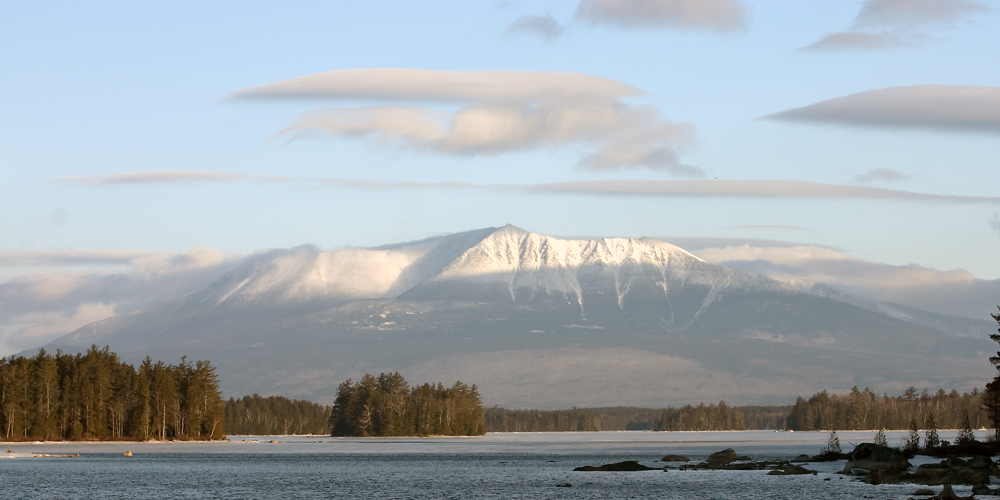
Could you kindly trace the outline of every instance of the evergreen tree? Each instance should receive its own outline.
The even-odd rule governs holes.
[[[988,383],[982,397],[982,406],[986,411],[994,432],[993,440],[1000,443],[1000,374],[998,374],[992,382]],[[989,360],[999,372],[1000,370],[1000,351],[998,351],[995,356],[991,356]],[[990,339],[1000,344],[1000,328],[998,328],[998,332],[990,335]],[[1000,314],[991,314],[991,316],[1000,326]]]
[[[909,436],[904,445],[904,450],[913,452],[919,449],[920,443],[919,430],[918,425],[915,419],[912,419],[910,427]]]
[[[825,451],[829,453],[842,453],[840,441],[836,431],[831,431],[828,441],[827,446]]]
[[[889,445],[888,444],[884,429],[880,428],[877,433],[874,440],[874,444],[885,447]]]
[[[926,449],[931,449],[939,446],[940,444],[937,427],[933,413],[929,413],[925,425],[926,429],[925,436],[924,445]]]
[[[962,425],[956,437],[956,444],[962,445],[963,444],[970,444],[976,442],[974,433],[973,432],[970,419],[967,411],[964,411],[962,419]]]

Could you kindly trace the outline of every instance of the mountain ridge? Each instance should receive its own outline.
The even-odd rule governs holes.
[[[541,407],[613,404],[694,404],[692,385],[710,400],[788,402],[786,398],[811,391],[869,385],[881,390],[923,384],[957,387],[980,383],[988,375],[970,363],[992,347],[987,339],[950,335],[935,327],[938,316],[917,314],[846,297],[833,298],[756,274],[715,266],[674,245],[649,238],[560,239],[537,234],[509,225],[378,247],[324,252],[310,246],[256,253],[204,289],[88,325],[53,342],[49,347],[86,349],[90,344],[109,345],[124,356],[171,358],[185,354],[217,363],[226,394],[272,393],[328,401],[341,381],[372,371],[396,371],[431,379],[456,378],[481,385],[487,403]],[[556,380],[567,385],[555,396],[544,382]]]

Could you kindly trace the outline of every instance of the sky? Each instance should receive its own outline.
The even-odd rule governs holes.
[[[1000,51],[1000,0],[648,0],[486,1],[284,2],[0,2],[0,180],[0,356],[38,346],[79,326],[206,285],[248,253],[310,244],[326,250],[387,244],[510,223],[536,233],[560,236],[652,236],[676,243],[715,263],[736,263],[788,281],[833,283],[863,295],[943,312],[987,319],[1000,294]]]

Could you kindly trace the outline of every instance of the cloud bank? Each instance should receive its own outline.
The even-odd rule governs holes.
[[[301,116],[276,135],[296,136],[304,132],[319,131],[346,138],[372,138],[383,144],[441,154],[462,156],[491,155],[548,148],[582,146],[586,149],[577,165],[590,170],[612,170],[622,168],[642,168],[665,171],[678,176],[698,177],[704,174],[700,169],[681,163],[680,154],[695,144],[695,130],[690,124],[670,122],[655,106],[627,104],[623,99],[643,95],[642,91],[621,82],[583,74],[503,71],[442,71],[386,68],[330,71],[246,89],[231,94],[235,98],[317,98],[380,101],[378,105],[318,110]],[[443,111],[441,105],[458,106],[453,110]]]
[[[648,28],[661,28],[665,27],[684,30],[703,30],[726,31],[737,30],[745,28],[747,8],[742,0],[580,0],[574,18],[597,25],[606,25],[625,29]]]
[[[709,262],[727,267],[754,272],[792,284],[807,287],[817,284],[825,284],[847,293],[935,312],[989,320],[988,314],[996,310],[996,297],[1000,296],[1000,280],[980,280],[964,270],[940,271],[913,264],[899,266],[864,260],[828,248],[806,245],[787,247],[757,247],[749,245],[696,249],[695,254]]]
[[[126,313],[153,301],[181,295],[204,287],[232,268],[239,258],[211,248],[196,248],[186,253],[109,251],[61,251],[51,252],[5,251],[0,254],[0,267],[40,267],[0,283],[0,350],[9,353],[36,347],[91,322]],[[85,271],[75,270],[76,266],[99,267]]]
[[[871,127],[963,131],[990,133],[1000,133],[1000,87],[982,86],[916,85],[873,90],[827,100],[806,106],[783,111],[763,117],[774,120],[797,121]]]
[[[809,50],[868,50],[911,46],[915,46],[929,38],[928,29],[953,27],[956,23],[991,10],[980,2],[964,0],[866,0],[850,28],[844,31],[828,33],[819,40],[805,48]]]

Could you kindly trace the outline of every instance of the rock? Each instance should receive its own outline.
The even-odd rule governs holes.
[[[132,457],[133,455],[131,451],[130,450],[126,450],[125,454],[124,452],[124,457]]]
[[[870,471],[884,471],[892,473],[905,471],[911,466],[903,453],[895,449],[870,443],[861,443],[850,453],[842,473],[849,474],[855,468],[864,469]]]
[[[794,475],[811,474],[816,475],[818,471],[811,470],[792,464],[788,464],[782,469],[775,469],[770,471],[767,475]]]
[[[661,462],[689,462],[690,460],[689,458],[679,455],[667,455],[660,459]]]
[[[271,440],[270,439],[269,443],[273,444],[278,442],[275,440]]]
[[[585,466],[572,469],[575,471],[635,471],[658,470],[640,464],[636,461],[625,461],[611,464],[606,464],[598,467],[590,466]]]
[[[811,457],[805,454],[800,454],[800,455],[796,457],[791,460],[793,462],[807,462],[811,461]]]
[[[849,454],[831,451],[826,451],[818,455],[812,457],[807,461],[816,462],[827,462],[841,460],[849,458]]]
[[[917,495],[924,496],[933,495],[935,494],[933,490],[928,489],[924,488],[925,489],[919,489],[914,492],[913,495]]]
[[[749,457],[742,456],[738,456],[732,448],[730,448],[711,454],[705,461],[709,468],[720,468],[734,461],[741,460],[749,460]]]
[[[572,484],[567,482],[566,483],[558,484],[557,483],[556,487],[572,487]]]
[[[990,480],[990,471],[986,462],[982,460],[977,460],[976,464],[982,467],[973,467],[970,463],[958,458],[949,458],[938,464],[926,464],[919,466],[915,472],[904,476],[903,480],[929,485],[939,485],[962,484],[969,485],[988,484]]]

